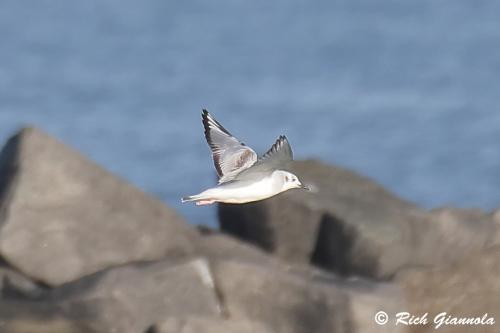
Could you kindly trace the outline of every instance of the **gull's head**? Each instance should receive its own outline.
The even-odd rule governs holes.
[[[309,188],[303,185],[299,179],[296,175],[290,172],[280,170],[279,173],[280,177],[282,181],[282,191],[285,191],[291,189],[297,188],[302,189],[309,190]]]

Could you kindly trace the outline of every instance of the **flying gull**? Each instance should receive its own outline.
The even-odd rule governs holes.
[[[262,200],[294,188],[299,188],[308,190],[294,174],[285,170],[294,157],[289,143],[286,137],[282,135],[263,156],[258,157],[254,150],[238,140],[227,131],[207,110],[202,110],[202,120],[204,127],[205,137],[212,152],[213,161],[219,178],[217,186],[206,190],[198,194],[181,198],[183,202],[194,201],[198,205],[207,205],[216,202],[239,204]]]

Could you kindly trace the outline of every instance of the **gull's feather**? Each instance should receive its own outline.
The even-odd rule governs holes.
[[[281,135],[272,146],[260,159],[261,160],[275,161],[286,162],[293,160],[293,153],[289,143],[285,135]]]
[[[203,110],[202,115],[202,120],[204,127],[206,140],[211,149],[215,168],[219,177],[219,184],[233,180],[239,173],[255,164],[257,160],[257,155],[255,151],[241,142],[229,133],[207,110]]]
[[[293,153],[286,137],[282,135],[276,141],[268,151],[258,159],[258,161],[248,168],[239,173],[235,178],[236,181],[245,180],[253,180],[269,176],[274,171],[279,169],[284,170],[289,169],[289,165],[293,158]]]

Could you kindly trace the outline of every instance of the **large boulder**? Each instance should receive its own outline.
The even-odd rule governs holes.
[[[312,191],[292,190],[267,200],[241,205],[219,204],[220,227],[225,232],[257,245],[283,259],[296,263],[312,263],[343,275],[360,275],[380,279],[390,279],[399,269],[409,266],[433,265],[453,260],[459,260],[464,253],[481,250],[492,242],[490,235],[496,228],[492,219],[483,219],[475,223],[466,219],[454,217],[450,218],[438,212],[431,214],[395,196],[376,183],[351,171],[327,165],[317,161],[295,161],[291,168]],[[455,236],[459,236],[461,241],[456,245]]]
[[[298,309],[319,306],[311,295],[322,293],[325,299],[329,297],[345,302],[341,311],[342,318],[337,320],[347,327],[349,332],[406,332],[406,327],[380,326],[375,323],[374,316],[378,311],[383,310],[391,317],[406,307],[403,296],[398,287],[388,283],[381,283],[360,279],[343,279],[322,270],[306,265],[286,262],[267,254],[256,247],[215,231],[203,230],[203,235],[198,244],[199,248],[207,257],[211,264],[216,288],[222,301],[224,313],[232,322],[221,322],[207,323],[207,327],[230,327],[236,330],[232,325],[239,327],[242,321],[261,322],[274,328],[273,331],[279,332],[281,323],[275,324],[278,320],[298,322],[308,317]],[[165,330],[181,327],[187,331],[195,324],[188,320],[167,320],[164,324]],[[294,308],[284,302],[279,302],[280,295],[289,294],[291,299],[298,292],[303,294],[289,303],[302,304]],[[247,309],[241,306],[262,308],[262,313],[245,319]],[[336,311],[333,301],[329,301],[330,311]],[[306,329],[301,326],[308,324],[302,321],[296,329]],[[241,315],[234,315],[235,308],[241,310]],[[315,321],[314,311],[311,311],[311,323]],[[270,324],[266,321],[270,318],[276,318]],[[225,331],[221,329],[220,332],[233,332],[230,328]],[[310,326],[311,331],[315,331],[318,327]],[[239,287],[235,285],[231,287],[233,283],[239,283]],[[239,299],[241,303],[234,302]]]
[[[36,280],[51,286],[56,286],[108,267],[135,261],[159,259],[167,255],[176,257],[192,253],[197,233],[180,218],[173,210],[166,207],[163,203],[111,174],[55,139],[37,129],[28,128],[21,131],[9,140],[0,155],[0,255],[14,267]]]
[[[359,274],[378,277],[390,275],[400,266],[406,263],[411,256],[412,232],[412,224],[416,223],[423,213],[415,206],[394,196],[375,183],[348,170],[326,165],[317,161],[297,161],[292,164],[292,169],[313,191],[291,190],[267,200],[243,205],[219,205],[220,226],[222,230],[243,239],[254,243],[288,261],[308,263],[312,262],[322,267],[344,274]]]
[[[500,243],[497,236],[500,229],[500,225],[494,222],[492,214],[488,214],[479,209],[446,207],[442,207],[429,212],[429,219],[424,221],[415,231],[418,235],[418,245],[415,254],[422,258],[421,262],[433,262],[441,266],[444,265],[462,262],[463,258],[468,256],[473,253],[479,253],[488,248]]]
[[[55,289],[50,296],[50,301],[58,305],[63,311],[65,317],[86,323],[88,327],[98,332],[140,333],[146,331],[148,327],[169,317],[180,318],[188,315],[199,316],[217,317],[221,315],[221,305],[215,289],[213,278],[208,262],[204,259],[200,258],[182,262],[161,261],[152,263],[132,264],[106,270],[67,284]]]
[[[424,325],[415,325],[411,327],[413,332],[426,332],[435,331],[435,325],[434,320],[438,314],[446,312],[445,318],[449,316],[457,318],[483,317],[486,313],[488,318],[494,318],[495,325],[453,325],[453,319],[449,319],[450,325],[443,324],[437,331],[445,333],[488,332],[497,332],[500,319],[500,284],[499,280],[500,272],[500,246],[495,246],[484,250],[480,253],[476,253],[463,257],[460,263],[446,266],[424,269],[409,268],[398,273],[395,278],[395,282],[399,284],[404,292],[409,307],[407,311],[419,317],[428,312],[428,323]]]
[[[344,283],[330,274],[312,271],[307,274],[301,270],[297,271],[233,260],[214,261],[212,266],[216,287],[224,304],[226,316],[234,320],[247,320],[264,324],[275,333],[293,332],[297,333],[316,332],[320,333],[365,332],[407,332],[406,327],[382,327],[375,324],[373,318],[381,308],[392,314],[404,305],[397,288],[386,284],[382,285],[367,281],[363,283],[355,282]]]
[[[205,229],[198,245],[211,264],[216,289],[222,302],[224,315],[230,318],[235,325],[240,325],[241,321],[262,322],[275,332],[286,331],[280,321],[298,323],[296,327],[287,327],[294,332],[302,330],[307,331],[328,330],[321,325],[332,328],[336,324],[350,332],[406,332],[406,327],[380,326],[375,323],[373,316],[382,309],[394,318],[395,313],[406,307],[403,296],[398,287],[392,284],[375,282],[363,279],[344,279],[320,269],[306,265],[286,262],[269,255],[255,247],[223,234]],[[315,318],[320,315],[314,311],[306,312],[307,308],[327,307],[341,317],[330,316],[334,323]],[[192,322],[167,320],[166,327],[182,327],[189,332]],[[208,327],[231,324],[217,321]],[[328,304],[323,306],[321,297]],[[225,331],[221,329],[220,332],[233,332],[229,329]],[[280,300],[288,298],[288,303]],[[342,303],[341,310],[336,309]],[[314,326],[316,322],[320,326]]]
[[[169,259],[160,261],[129,264],[104,270],[52,289],[44,288],[42,294],[24,293],[11,293],[9,297],[0,298],[0,326],[14,333],[43,331],[48,326],[54,332],[66,333],[81,332],[121,332],[125,333],[162,332],[267,332],[271,333],[292,332],[406,332],[406,327],[385,327],[376,325],[373,320],[375,313],[382,309],[391,315],[405,306],[398,289],[394,285],[358,279],[343,279],[317,268],[287,263],[266,254],[257,248],[216,232],[204,231],[197,243],[197,254],[206,256],[192,259]],[[22,282],[22,275],[6,269],[6,274]],[[21,290],[30,290],[31,283],[20,283]],[[44,317],[47,321],[47,326],[43,322]]]

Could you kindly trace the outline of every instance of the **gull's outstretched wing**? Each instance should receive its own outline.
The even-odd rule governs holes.
[[[239,173],[236,178],[238,180],[253,180],[269,176],[274,171],[279,169],[282,170],[286,170],[290,168],[290,163],[293,159],[293,154],[289,142],[285,136],[280,136],[272,146],[265,154],[261,156],[255,164]]]
[[[272,146],[259,160],[265,161],[269,161],[285,163],[293,160],[293,153],[289,143],[285,135],[281,135]]]
[[[203,110],[202,115],[202,120],[204,127],[206,139],[211,149],[215,168],[219,177],[219,184],[232,180],[237,174],[253,165],[257,160],[257,155],[254,150],[242,143],[234,137],[218,122],[213,117],[207,110]]]

